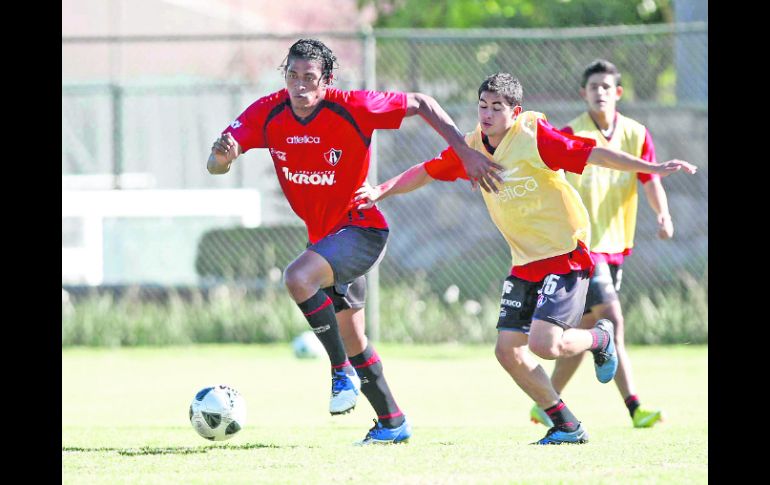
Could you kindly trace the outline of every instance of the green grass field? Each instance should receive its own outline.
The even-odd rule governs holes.
[[[588,356],[562,397],[586,427],[591,439],[585,446],[528,446],[544,435],[546,429],[527,420],[531,402],[496,362],[491,346],[377,346],[392,390],[415,430],[411,443],[393,446],[353,447],[352,443],[363,438],[375,414],[363,396],[353,413],[332,418],[327,411],[330,382],[327,359],[295,360],[287,344],[270,346],[236,345],[117,349],[62,349],[62,483],[144,484],[327,483],[404,484],[589,483],[708,483],[708,348],[704,346],[632,347],[630,351],[642,405],[663,407],[668,421],[651,429],[634,429],[614,383],[602,385],[594,379],[592,362]],[[197,436],[188,421],[188,405],[199,388],[216,383],[230,384],[245,396],[249,413],[247,426],[229,442],[211,443]],[[550,373],[551,362],[543,362]]]

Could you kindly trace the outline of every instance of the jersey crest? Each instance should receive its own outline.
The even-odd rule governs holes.
[[[342,154],[342,150],[338,150],[333,148],[324,153],[324,158],[332,167],[336,166],[339,162],[341,158]]]

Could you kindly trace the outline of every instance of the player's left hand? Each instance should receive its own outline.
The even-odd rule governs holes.
[[[688,162],[676,159],[673,159],[663,163],[658,167],[662,170],[658,172],[662,178],[664,177],[678,171],[684,171],[689,174],[695,174],[698,167]]]
[[[363,185],[356,191],[352,203],[359,210],[372,208],[375,205],[382,193],[381,189],[377,186],[371,186],[366,180]]]
[[[468,147],[468,150],[456,150],[457,155],[461,160],[474,190],[480,185],[486,192],[500,192],[495,182],[504,183],[504,181],[497,171],[505,169],[502,166],[490,160],[478,151]]]
[[[672,238],[674,233],[674,229],[672,220],[670,214],[659,214],[657,217],[657,221],[659,226],[658,233],[658,237],[664,240]]]

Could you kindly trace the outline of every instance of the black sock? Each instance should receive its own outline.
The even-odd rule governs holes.
[[[352,368],[346,354],[343,342],[339,332],[333,302],[323,290],[319,290],[315,295],[298,305],[313,330],[323,345],[329,357],[333,369],[338,370],[342,369],[346,370],[348,374],[352,373]]]
[[[553,422],[555,427],[559,427],[565,431],[575,431],[580,423],[564,403],[560,398],[560,401],[555,405],[544,410]]]
[[[637,395],[631,395],[625,399],[625,404],[629,412],[631,417],[633,418],[634,413],[640,405],[640,403]]]
[[[355,368],[361,380],[361,390],[367,398],[377,414],[378,419],[384,427],[393,428],[401,425],[404,421],[404,416],[396,404],[383,373],[383,367],[379,357],[370,343],[361,354],[350,357],[350,361]]]

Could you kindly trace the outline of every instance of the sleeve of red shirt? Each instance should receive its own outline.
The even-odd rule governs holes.
[[[436,157],[423,163],[424,168],[429,175],[436,180],[449,181],[453,181],[459,178],[468,180],[469,178],[461,161],[452,148],[448,147]]]
[[[656,163],[656,157],[654,144],[651,135],[646,128],[645,139],[640,157],[644,160],[652,163]],[[640,182],[644,184],[653,179],[660,179],[660,174],[637,173],[637,177]]]
[[[596,146],[595,140],[578,136],[558,130],[543,119],[537,119],[537,146],[541,158],[549,168],[555,171],[560,169],[579,174],[583,172],[592,149]]]
[[[363,128],[370,133],[376,129],[398,129],[407,112],[407,94],[402,92],[360,91],[349,91],[345,94],[346,100],[351,108],[355,111],[357,121],[361,123]]]
[[[274,95],[270,95],[259,99],[253,103],[230,125],[221,133],[230,133],[240,145],[244,153],[253,148],[265,148],[264,131],[264,125],[268,114],[271,108],[276,104],[273,99]]]

